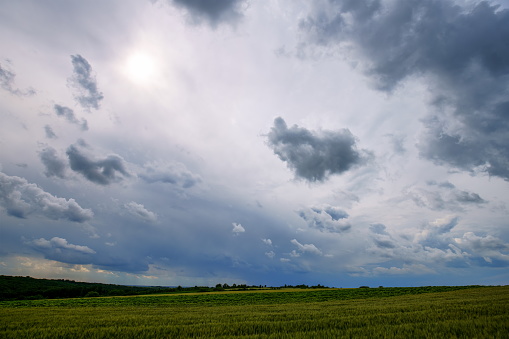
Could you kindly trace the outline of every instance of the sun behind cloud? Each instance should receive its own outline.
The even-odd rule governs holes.
[[[126,65],[126,73],[129,78],[134,82],[140,84],[147,84],[153,81],[155,77],[157,69],[157,63],[154,57],[147,53],[141,52],[137,52],[130,55],[127,60]]]

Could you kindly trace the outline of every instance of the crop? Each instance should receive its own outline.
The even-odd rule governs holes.
[[[88,298],[53,300],[13,301],[0,303],[0,338],[124,338],[128,337],[145,338],[340,338],[374,338],[506,338],[509,331],[509,287],[457,288],[409,288],[298,290],[290,290],[204,293],[98,298]]]

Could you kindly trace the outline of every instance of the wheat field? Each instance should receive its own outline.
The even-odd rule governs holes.
[[[468,288],[439,292],[394,293],[389,289],[373,289],[329,290],[236,292],[205,294],[171,295],[24,301],[0,302],[0,337],[5,338],[293,338],[509,338],[509,286]]]

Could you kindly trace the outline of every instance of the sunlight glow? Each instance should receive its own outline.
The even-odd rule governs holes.
[[[130,79],[134,82],[144,84],[151,82],[154,78],[157,69],[155,61],[152,57],[147,54],[141,53],[137,53],[130,56],[127,62],[127,74]]]

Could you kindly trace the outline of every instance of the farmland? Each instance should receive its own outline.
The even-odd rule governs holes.
[[[0,303],[0,338],[75,338],[126,337],[149,338],[159,337],[186,338],[321,338],[356,337],[415,338],[423,337],[450,338],[506,338],[509,331],[509,287],[448,287],[332,289],[236,291],[119,297],[4,301]]]

